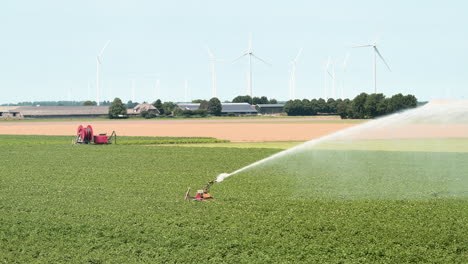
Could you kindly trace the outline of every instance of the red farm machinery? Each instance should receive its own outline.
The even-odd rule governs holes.
[[[80,125],[77,130],[75,142],[75,144],[111,144],[113,140],[114,144],[118,143],[117,142],[117,136],[114,130],[109,137],[105,134],[94,135],[93,129],[91,125],[86,126]]]

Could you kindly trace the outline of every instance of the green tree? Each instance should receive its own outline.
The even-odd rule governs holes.
[[[337,108],[337,113],[342,119],[349,118],[350,114],[350,109],[351,101],[348,99],[346,99],[339,102],[338,101]]]
[[[366,93],[361,93],[361,94],[357,96],[352,100],[351,107],[351,117],[361,119],[366,118],[366,116],[365,107],[364,107],[368,94]]]
[[[330,98],[327,101],[327,111],[325,112],[330,113],[336,113],[337,111],[337,104],[335,100],[336,99]]]
[[[162,105],[163,113],[168,116],[173,114],[173,110],[174,112],[176,108],[179,109],[173,102],[164,102]]]
[[[98,104],[94,101],[88,100],[83,102],[83,106],[94,106]]]
[[[129,100],[126,105],[128,109],[133,108],[139,104],[138,102],[132,102],[132,100]]]
[[[404,96],[400,93],[398,94],[396,94],[391,97],[389,102],[387,112],[389,113],[393,113],[401,110],[405,108],[405,100]]]
[[[164,114],[164,110],[162,106],[163,106],[162,101],[159,99],[157,99],[153,104],[153,106],[159,110],[160,115],[163,115]]]
[[[327,113],[328,109],[326,101],[323,98],[319,98],[317,101],[317,112],[320,113]]]
[[[309,103],[310,110],[312,115],[317,115],[318,110],[319,108],[318,101],[317,99],[313,99],[311,100],[310,101],[310,105]]]
[[[246,96],[239,96],[235,97],[232,101],[234,103],[246,103],[253,104],[252,98],[248,95],[244,95]]]
[[[270,99],[268,103],[271,104],[276,104],[279,102],[277,100],[273,98],[274,99]]]
[[[202,110],[207,110],[208,108],[209,102],[205,100],[202,100],[200,103],[199,109]]]
[[[386,107],[385,96],[381,93],[378,94],[375,93],[368,95],[364,104],[364,110],[365,114],[368,118],[372,118],[380,116],[386,114],[387,110]]]
[[[215,97],[214,97],[210,99],[208,103],[208,109],[207,109],[209,114],[217,116],[220,116],[222,111],[222,105],[219,99]]]
[[[409,94],[403,97],[405,98],[403,99],[405,108],[413,108],[417,106],[417,98],[413,95]]]
[[[303,115],[304,110],[302,101],[298,99],[294,100],[290,100],[287,102],[286,103],[284,107],[284,112],[287,113],[288,116],[298,116]]]
[[[252,99],[252,103],[253,105],[262,104],[268,104],[269,102],[268,98],[265,96],[261,96],[263,97],[255,97]]]
[[[118,118],[127,117],[127,109],[125,105],[122,102],[120,98],[115,98],[113,102],[111,104],[109,108],[109,118],[113,119],[114,118]]]

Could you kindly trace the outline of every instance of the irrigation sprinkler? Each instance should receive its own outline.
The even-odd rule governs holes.
[[[114,141],[114,144],[117,144],[117,135],[115,131],[112,132],[110,136],[108,136],[104,133],[105,134],[94,135],[93,129],[91,125],[86,126],[80,125],[77,129],[76,138],[74,143],[77,144],[95,144],[99,145],[104,144],[112,144],[112,141]]]

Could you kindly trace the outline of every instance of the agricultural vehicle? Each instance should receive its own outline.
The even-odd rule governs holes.
[[[109,137],[105,134],[94,135],[93,129],[91,125],[86,126],[80,125],[77,130],[76,138],[75,140],[75,144],[111,144],[113,139],[115,145],[117,142],[117,136],[115,131],[113,131]]]
[[[185,195],[185,200],[201,201],[205,201],[215,199],[210,195],[209,191],[209,187],[213,184],[216,183],[216,180],[212,180],[206,184],[203,190],[198,190],[196,196],[192,197],[190,195],[190,186],[188,189]]]

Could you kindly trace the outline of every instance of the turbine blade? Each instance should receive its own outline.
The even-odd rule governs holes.
[[[213,59],[214,58],[214,54],[212,52],[209,47],[206,47],[209,57]]]
[[[251,52],[251,56],[252,56],[266,64],[270,66],[272,66],[271,63],[268,62],[258,57],[252,53]]]
[[[327,68],[327,72],[329,76],[333,79],[336,79],[334,77],[330,72],[330,70],[329,72]]]
[[[391,72],[391,69],[381,54],[377,48],[378,47],[374,47],[374,49],[375,51],[382,60],[387,67],[390,72]]]
[[[102,57],[104,51],[109,44],[110,42],[110,40],[108,40],[102,49],[99,55],[99,57]]]
[[[294,60],[296,62],[300,56],[302,52],[303,48],[301,48],[298,53]]]
[[[350,56],[349,51],[346,55],[346,56],[343,62],[343,67],[346,68],[347,64],[348,61]]]
[[[235,59],[230,62],[233,63],[234,63],[239,60],[243,57],[247,55],[248,55],[248,53],[244,53],[244,54]]]
[[[331,63],[331,58],[329,55],[326,66],[326,70],[328,71],[328,69]]]
[[[364,45],[360,45],[352,46],[352,48],[356,48],[367,47],[371,47],[374,45],[368,44]]]

